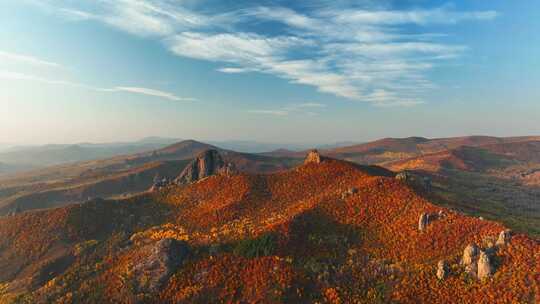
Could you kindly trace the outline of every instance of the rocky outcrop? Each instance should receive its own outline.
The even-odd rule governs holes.
[[[358,189],[354,187],[351,188],[346,191],[342,193],[341,198],[344,199],[348,197],[357,193],[358,193]]]
[[[238,171],[234,163],[227,163],[224,167],[219,170],[218,169],[218,174],[224,175],[226,176],[230,176],[234,175],[238,173]]]
[[[210,176],[219,173],[221,169],[225,166],[225,164],[221,156],[217,150],[211,149],[212,150],[207,150],[198,155],[191,163],[187,165],[180,175],[175,179],[175,184],[188,184]]]
[[[171,185],[171,181],[169,179],[165,178],[162,179],[153,181],[155,182],[154,183],[150,189],[151,192],[157,191],[161,189],[165,188],[170,185]]]
[[[428,177],[419,175],[419,174],[408,171],[404,171],[400,172],[395,175],[395,179],[408,184],[409,185],[417,189],[428,192],[431,191],[432,186],[432,182],[430,178]]]
[[[314,149],[315,150],[311,150],[307,155],[305,159],[304,164],[312,163],[316,163],[317,164],[322,162],[322,157],[318,151]]]
[[[188,246],[186,242],[170,238],[165,238],[141,248],[139,258],[131,268],[130,275],[137,293],[151,293],[160,289],[183,262],[189,252]]]
[[[410,174],[408,172],[404,171],[402,172],[400,172],[395,175],[395,177],[397,180],[405,182],[409,180],[410,176]]]
[[[462,259],[462,263],[465,267],[465,271],[474,277],[480,279],[484,279],[489,277],[494,273],[494,268],[489,251],[489,247],[486,251],[479,249],[477,245],[473,243],[474,244],[470,244],[465,248]]]
[[[441,280],[445,279],[448,275],[449,269],[448,265],[445,260],[440,260],[437,265],[437,272],[436,274],[438,279]]]
[[[418,224],[418,228],[421,232],[422,231],[426,229],[428,224],[429,224],[429,215],[426,213],[422,213],[419,218]]]
[[[511,237],[511,231],[509,230],[503,230],[505,231],[501,231],[496,242],[496,245],[499,246],[503,246],[507,245],[510,241]]]
[[[477,264],[477,275],[478,279],[485,279],[489,277],[493,274],[493,267],[491,263],[491,259],[487,253],[483,251],[480,251],[480,252]]]
[[[464,265],[467,272],[475,275],[477,271],[477,262],[479,253],[479,249],[477,245],[473,243],[467,246],[464,250],[461,263]]]

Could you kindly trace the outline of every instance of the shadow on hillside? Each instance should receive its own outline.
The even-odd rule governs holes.
[[[431,192],[419,193],[433,203],[462,212],[470,216],[481,217],[503,223],[513,230],[526,233],[536,238],[540,238],[540,187],[523,185],[515,181],[478,173],[455,170],[445,170],[435,174],[422,171],[415,171],[416,173],[429,177],[432,181]]]

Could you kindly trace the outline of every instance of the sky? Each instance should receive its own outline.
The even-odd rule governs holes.
[[[199,0],[7,0],[0,2],[0,143],[27,144],[128,141],[150,136],[205,140],[248,140],[290,143],[331,143],[343,141],[366,141],[384,137],[486,135],[504,136],[540,134],[540,34],[540,5],[538,1],[473,0],[448,2],[431,0],[372,1],[320,0],[305,1]]]

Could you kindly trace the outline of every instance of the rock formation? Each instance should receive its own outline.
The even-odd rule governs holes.
[[[447,277],[449,270],[448,264],[444,260],[440,260],[437,265],[437,272],[436,274],[438,279],[441,280],[445,279]]]
[[[484,251],[480,251],[480,252],[477,265],[477,275],[478,279],[483,279],[487,278],[491,276],[493,272],[493,267],[491,264],[491,260],[488,254],[487,255]]]
[[[304,164],[313,163],[321,163],[322,159],[322,158],[318,151],[314,149],[315,150],[311,150],[307,155],[305,159]]]
[[[170,185],[171,183],[168,178],[164,178],[160,180],[155,180],[154,183],[150,189],[151,192],[156,191],[157,191]]]
[[[187,165],[180,175],[175,179],[175,184],[188,184],[218,173],[225,165],[224,161],[218,151],[211,149],[212,150],[207,150],[198,155],[191,163]]]
[[[395,178],[398,180],[406,182],[409,178],[409,173],[405,171],[401,172],[400,172],[395,175]]]
[[[347,198],[347,197],[355,194],[358,193],[358,189],[354,187],[351,188],[346,191],[342,193],[341,198],[343,199]]]
[[[464,265],[468,265],[473,263],[476,262],[477,257],[479,252],[479,250],[476,244],[473,243],[468,245],[467,246],[464,250],[462,260],[462,264]]]
[[[422,213],[419,218],[418,225],[418,229],[421,231],[425,230],[429,222],[429,215],[426,213]]]
[[[509,230],[503,230],[505,231],[501,231],[497,240],[496,243],[497,246],[504,246],[508,244],[510,240],[511,236],[511,231]]]
[[[227,163],[225,166],[218,170],[218,174],[224,175],[227,176],[231,176],[238,173],[238,171],[234,163]]]
[[[141,248],[140,257],[132,267],[130,272],[136,291],[142,293],[153,292],[159,289],[170,277],[182,263],[189,251],[187,243],[170,238],[166,238],[145,246]]]

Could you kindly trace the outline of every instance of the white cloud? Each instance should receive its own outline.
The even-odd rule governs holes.
[[[420,25],[437,24],[455,24],[462,21],[471,20],[490,20],[497,17],[497,12],[493,11],[467,12],[458,12],[450,10],[447,5],[440,8],[425,10],[394,11],[368,10],[354,10],[350,9],[342,10],[330,10],[319,12],[323,16],[333,18],[337,23],[344,24],[360,24],[383,25],[418,24]]]
[[[245,68],[220,68],[216,70],[223,73],[226,73],[233,74],[238,73],[243,73],[255,71]]]
[[[295,37],[267,37],[251,33],[227,33],[213,34],[185,32],[175,36],[169,40],[169,44],[172,51],[177,55],[199,59],[246,64],[261,64],[266,60],[274,56],[279,56],[287,52],[289,48],[297,46],[305,45],[308,41]]]
[[[8,71],[0,71],[0,78],[4,79],[20,81],[32,81],[52,85],[60,85],[84,88],[85,89],[102,92],[122,92],[145,95],[176,101],[195,101],[195,98],[181,97],[171,93],[149,88],[139,87],[128,87],[120,86],[112,88],[101,88],[79,83],[61,80],[49,79],[34,75]]]
[[[163,98],[175,101],[195,101],[195,99],[193,98],[186,98],[177,96],[171,93],[158,90],[140,87],[116,87],[108,91],[125,92],[139,94],[157,97]]]
[[[298,114],[311,116],[315,116],[320,113],[314,112],[314,109],[321,109],[326,108],[326,104],[317,103],[309,102],[304,103],[299,103],[291,104],[277,109],[267,110],[269,109],[259,110],[253,110],[247,111],[250,113],[271,115],[278,116],[287,116],[291,114]]]
[[[468,50],[468,46],[449,43],[445,32],[431,32],[429,25],[447,25],[442,30],[460,22],[490,20],[498,16],[497,11],[458,11],[451,5],[427,9],[393,10],[373,9],[367,6],[363,8],[329,2],[321,6],[309,6],[302,14],[290,8],[277,6],[267,7],[257,5],[240,10],[222,11],[211,14],[207,8],[204,13],[187,7],[184,2],[173,2],[169,0],[101,0],[82,6],[70,1],[50,0],[49,7],[56,7],[61,15],[69,16],[73,19],[98,21],[135,35],[159,37],[175,55],[224,64],[216,70],[227,74],[253,72],[270,74],[294,83],[315,87],[318,91],[347,99],[369,102],[379,106],[423,104],[423,96],[437,85],[429,80],[428,71],[447,60],[455,60]],[[286,115],[291,111],[281,110],[254,110],[275,115]],[[419,25],[413,32],[407,25]],[[273,23],[266,27],[264,23]]]
[[[251,113],[260,114],[264,114],[278,116],[285,116],[289,115],[290,112],[285,110],[250,110],[247,112]]]
[[[53,62],[44,60],[33,56],[14,53],[0,51],[0,62],[13,62],[31,65],[35,66],[52,67],[56,68],[61,66],[60,64]]]

